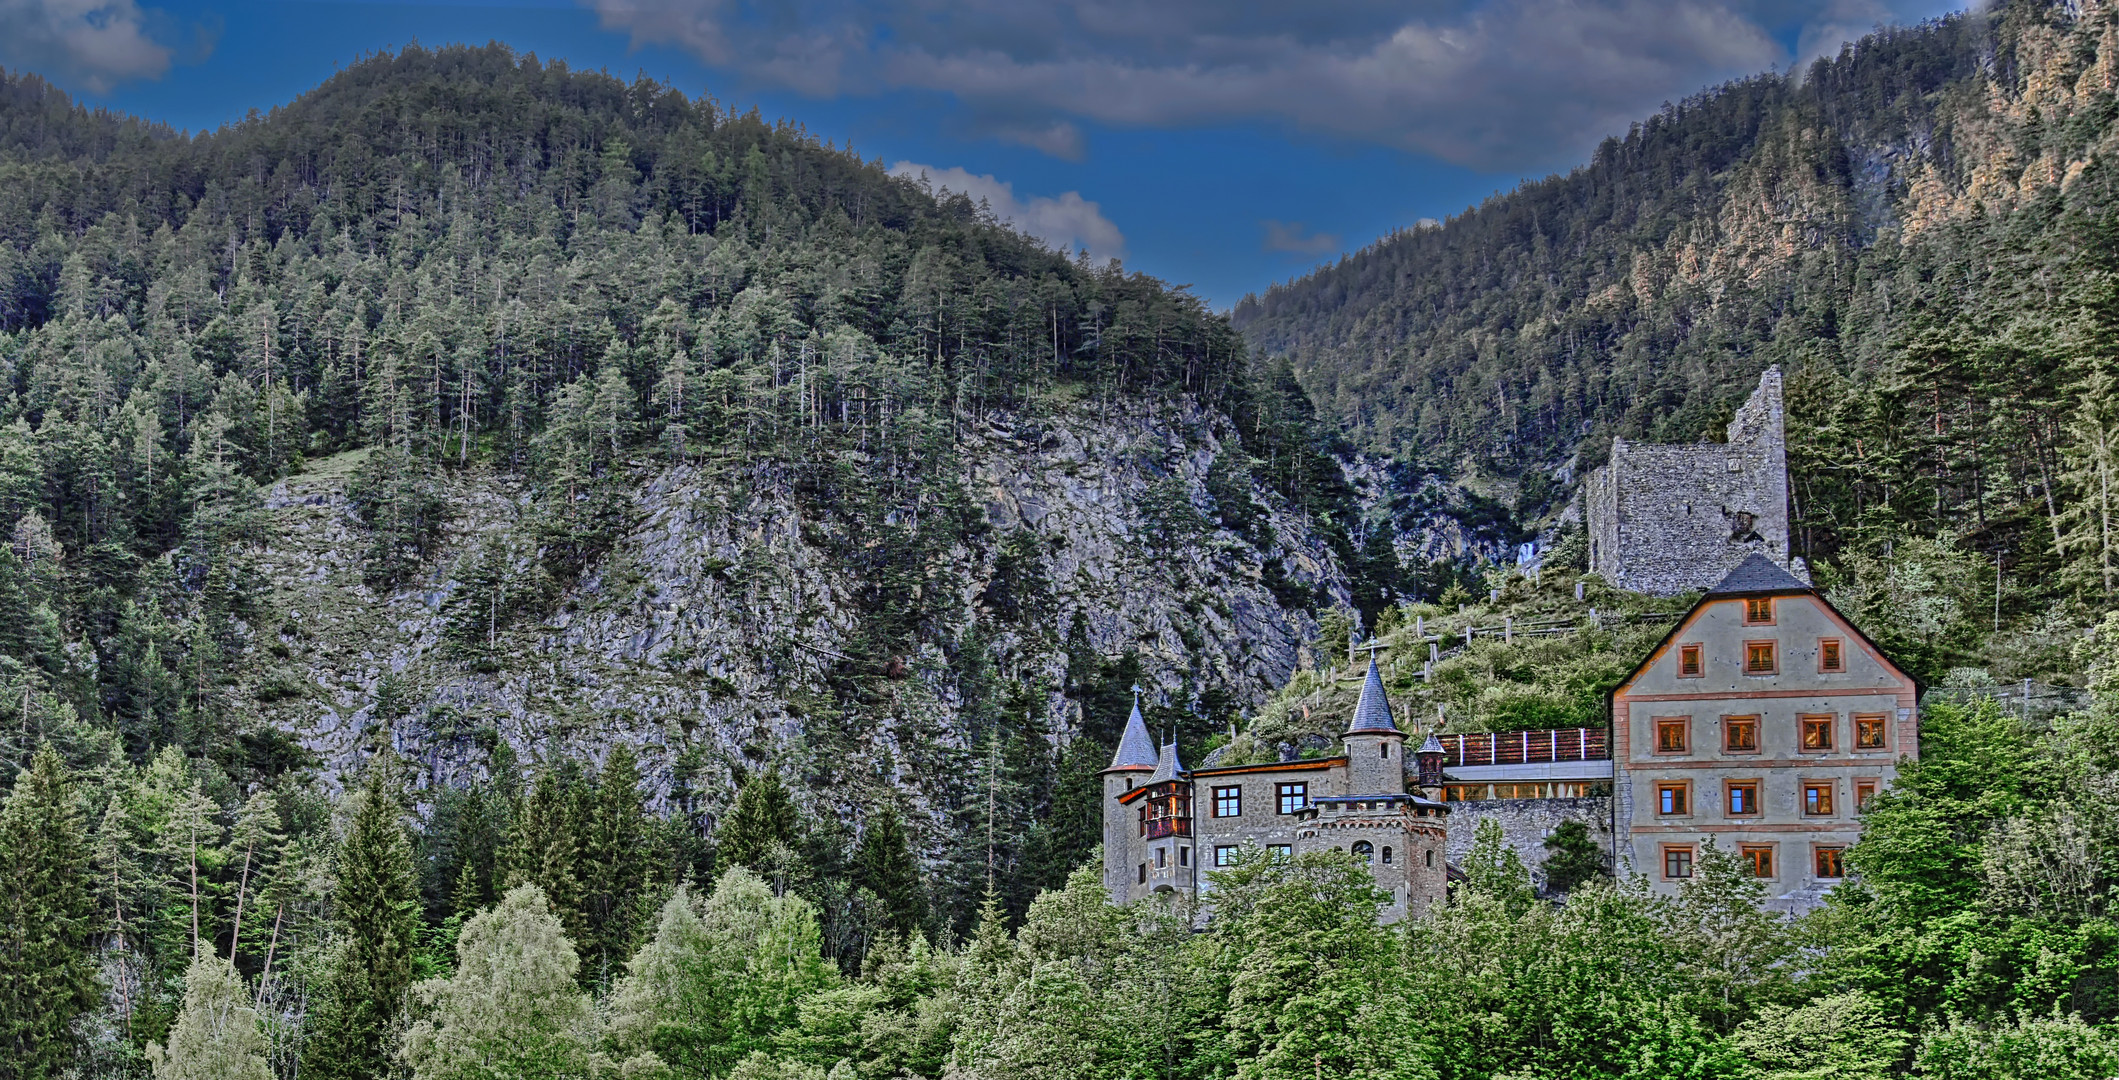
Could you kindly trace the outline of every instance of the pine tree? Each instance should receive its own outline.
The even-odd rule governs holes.
[[[149,1046],[147,1052],[156,1080],[273,1080],[267,1057],[268,1044],[258,1025],[260,1018],[241,977],[229,961],[215,954],[204,954],[195,959],[186,975],[183,1005],[169,1031],[166,1044]]]
[[[636,758],[631,748],[623,743],[611,750],[597,781],[583,858],[584,901],[590,930],[583,944],[587,959],[585,977],[606,984],[623,962],[633,941],[633,900],[651,881],[655,851],[641,792]]]
[[[1562,822],[1544,842],[1544,846],[1550,853],[1543,864],[1546,888],[1549,893],[1563,894],[1594,878],[1611,876],[1603,850],[1590,834],[1586,825],[1580,821],[1569,820]]]
[[[387,1029],[400,1010],[411,983],[418,905],[410,842],[402,822],[402,810],[387,761],[371,762],[367,781],[357,795],[350,826],[340,849],[336,896],[338,935],[336,960],[324,983],[324,999],[312,1018],[313,1031],[303,1053],[301,1073],[312,1080],[371,1080],[387,1070]]]
[[[0,811],[0,1078],[19,1080],[63,1075],[76,1049],[75,1021],[102,1000],[96,967],[88,949],[102,919],[91,889],[88,839],[63,764],[50,748],[39,751]]]
[[[885,806],[870,816],[854,856],[854,883],[874,895],[879,915],[879,925],[888,934],[901,937],[918,933],[927,918],[927,903],[917,864],[909,847],[909,841],[903,821],[895,807]]]
[[[724,865],[749,867],[762,873],[769,873],[778,849],[793,850],[800,840],[800,823],[798,810],[775,765],[762,773],[751,776],[740,789],[734,809],[716,833],[719,861]]]

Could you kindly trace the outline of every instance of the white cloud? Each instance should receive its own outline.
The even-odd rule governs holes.
[[[967,0],[945,10],[933,0],[582,0],[637,42],[673,42],[749,80],[819,96],[927,89],[953,96],[986,133],[1069,158],[1082,153],[1079,119],[1124,126],[1194,126],[1256,122],[1429,153],[1476,168],[1513,169],[1563,165],[1660,104],[1721,81],[1835,49],[1839,39],[1875,23],[1930,14],[1937,0],[1424,0],[1307,0],[1300,4],[1231,3],[1218,0]],[[1787,50],[1766,27],[1802,26],[1798,53]]]
[[[891,175],[924,180],[936,190],[960,193],[976,201],[984,201],[997,219],[1066,253],[1085,248],[1096,259],[1124,258],[1125,238],[1116,225],[1104,216],[1098,203],[1085,200],[1078,191],[1069,191],[1055,197],[1035,196],[1019,199],[1010,183],[985,174],[973,174],[962,168],[939,168],[901,160],[890,167]]]
[[[55,81],[102,94],[124,80],[159,77],[169,68],[174,50],[154,39],[148,26],[152,14],[130,0],[0,0],[0,62],[37,72]]]

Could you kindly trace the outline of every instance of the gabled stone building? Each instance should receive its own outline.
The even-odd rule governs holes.
[[[1812,907],[1844,876],[1843,852],[1861,835],[1858,814],[1867,800],[1894,780],[1898,761],[1919,756],[1918,684],[1818,592],[1760,554],[1752,554],[1713,586],[1611,694],[1615,845],[1621,857],[1662,891],[1672,891],[1693,873],[1703,844],[1711,840],[1742,857],[1768,886],[1774,907],[1792,912]]]
[[[1113,902],[1123,904],[1158,893],[1179,893],[1211,904],[1210,870],[1231,864],[1248,846],[1282,857],[1334,847],[1364,860],[1391,899],[1380,915],[1388,923],[1424,913],[1446,894],[1447,806],[1438,800],[1443,752],[1433,736],[1417,753],[1420,790],[1407,790],[1403,732],[1396,726],[1373,655],[1356,708],[1342,739],[1343,753],[1332,757],[1186,770],[1173,743],[1156,749],[1136,703],[1104,781],[1104,880]]]

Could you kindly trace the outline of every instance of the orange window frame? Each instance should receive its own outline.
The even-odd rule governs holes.
[[[1677,676],[1681,678],[1695,678],[1704,676],[1704,650],[1700,643],[1680,645]]]
[[[1739,844],[1739,855],[1750,867],[1755,878],[1772,879],[1775,875],[1773,846],[1766,844]]]
[[[1819,655],[1819,672],[1824,673],[1843,673],[1846,669],[1846,660],[1843,640],[1836,638],[1820,638]]]
[[[1855,750],[1882,750],[1888,748],[1888,718],[1881,714],[1858,714],[1853,718],[1854,726]]]
[[[1774,675],[1779,673],[1777,642],[1769,640],[1753,640],[1744,642],[1744,653],[1743,670],[1745,675]]]
[[[1726,782],[1724,804],[1725,816],[1750,818],[1762,814],[1761,797],[1761,783],[1757,780],[1740,780]],[[1739,792],[1743,793],[1739,809]]]
[[[1659,717],[1654,719],[1655,743],[1654,752],[1660,754],[1681,754],[1690,753],[1690,733],[1691,721],[1689,717]]]
[[[1799,717],[1799,748],[1806,752],[1824,752],[1834,750],[1836,717],[1828,714],[1806,714]]]
[[[1723,753],[1752,754],[1760,752],[1759,730],[1760,718],[1756,716],[1724,717],[1723,724]]]
[[[1815,877],[1826,879],[1840,879],[1845,877],[1845,872],[1843,859],[1844,847],[1836,846],[1819,846],[1814,849],[1814,867],[1816,871]]]
[[[1665,817],[1688,816],[1691,812],[1690,781],[1665,781],[1655,784],[1656,810],[1657,816]]]
[[[1822,780],[1820,781],[1804,781],[1801,785],[1801,804],[1803,816],[1820,817],[1832,816],[1835,812],[1836,781]]]
[[[1772,597],[1753,597],[1744,599],[1744,625],[1773,625],[1775,621],[1774,603]]]
[[[1661,849],[1663,860],[1663,876],[1665,880],[1684,880],[1694,876],[1695,856],[1695,848],[1691,845],[1663,845]]]

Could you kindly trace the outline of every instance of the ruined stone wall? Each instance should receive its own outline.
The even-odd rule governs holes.
[[[1588,826],[1590,835],[1608,854],[1613,850],[1612,801],[1609,797],[1457,801],[1449,803],[1447,851],[1449,860],[1461,866],[1471,850],[1479,821],[1490,817],[1498,820],[1509,845],[1542,885],[1541,867],[1549,853],[1544,846],[1545,839],[1565,820],[1579,820]]]
[[[1608,464],[1596,470],[1585,484],[1583,510],[1591,546],[1591,569],[1622,589],[1669,596],[1710,587],[1749,554],[1758,551],[1782,566],[1789,566],[1788,488],[1781,373],[1771,367],[1727,428],[1727,443],[1651,444],[1615,440]]]

